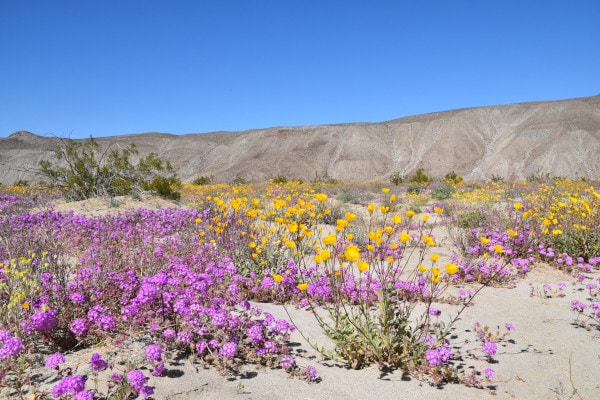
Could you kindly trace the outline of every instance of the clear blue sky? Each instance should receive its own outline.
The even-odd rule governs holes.
[[[158,131],[178,134],[271,127],[353,122],[379,122],[404,116],[467,107],[589,96],[600,94],[600,0],[493,1],[359,1],[215,0],[211,1],[45,0],[5,0],[0,3],[0,138],[19,130],[73,137],[101,136]]]

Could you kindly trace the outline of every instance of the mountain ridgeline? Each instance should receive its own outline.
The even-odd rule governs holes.
[[[177,135],[162,133],[147,133],[94,138],[104,147],[136,144],[141,156],[155,151],[162,160],[169,160],[184,182],[203,176],[213,176],[215,182],[230,182],[239,177],[249,181],[263,181],[278,175],[305,180],[326,177],[346,181],[364,181],[385,180],[395,173],[408,176],[421,167],[431,177],[442,177],[451,170],[469,180],[485,180],[494,177],[520,180],[533,175],[595,180],[600,180],[600,94],[598,96],[546,102],[534,102],[462,109],[407,117],[378,123],[357,123],[259,129],[237,132],[223,132]],[[20,131],[0,140],[0,184],[10,184],[20,180],[35,182],[38,178],[36,171],[39,160],[52,158],[52,149],[61,142],[59,138]]]

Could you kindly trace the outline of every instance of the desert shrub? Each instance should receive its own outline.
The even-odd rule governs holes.
[[[504,178],[502,176],[494,174],[492,174],[491,180],[495,183],[499,183],[504,182]]]
[[[410,186],[406,189],[406,193],[409,194],[420,194],[421,192],[421,187],[417,186]]]
[[[555,249],[559,254],[566,253],[572,257],[588,259],[598,256],[600,252],[600,194],[595,189],[581,182],[567,181],[557,181],[550,184],[540,185],[536,196],[520,209],[521,215],[525,223],[529,223],[541,233],[540,238],[546,245]]]
[[[19,179],[12,185],[19,187],[25,187],[29,186],[29,182],[27,180]]]
[[[154,152],[144,157],[136,164],[132,162],[132,157],[139,155],[135,144],[119,149],[108,149],[100,154],[100,146],[92,137],[82,142],[69,139],[61,140],[61,144],[54,150],[54,161],[43,160],[39,163],[40,171],[49,186],[58,189],[64,198],[71,201],[83,200],[94,197],[126,195],[135,192],[150,191],[168,198],[178,199],[180,195],[178,191],[181,185],[180,181],[169,162],[163,163]]]
[[[431,189],[430,194],[431,198],[432,198],[439,201],[449,199],[447,198],[453,197],[452,196],[455,192],[454,188],[452,186],[444,184],[445,185],[437,186]]]
[[[482,225],[486,222],[487,216],[483,211],[476,209],[472,209],[464,211],[458,214],[457,223],[460,228],[470,229],[471,228],[476,228]]]
[[[246,185],[249,183],[245,178],[238,176],[237,176],[233,179],[232,184],[232,185],[237,186],[241,186]]]
[[[367,191],[363,191],[356,188],[347,187],[343,187],[336,195],[336,199],[344,203],[359,204],[363,204],[369,202],[373,197],[372,193]]]
[[[404,182],[404,177],[401,173],[396,171],[397,172],[392,173],[392,174],[389,179],[390,183],[396,186]]]
[[[271,182],[277,184],[284,184],[288,182],[288,178],[284,175],[282,174],[278,174],[278,175],[270,179]]]
[[[195,185],[201,185],[199,186],[211,184],[215,176],[210,175],[212,176],[201,176],[196,178],[191,182]]]
[[[336,185],[340,183],[341,182],[337,179],[331,177],[326,173],[322,176],[315,172],[315,176],[311,182],[314,184],[320,184],[322,183]]]
[[[428,176],[423,168],[420,168],[415,171],[414,175],[410,178],[410,182],[420,184],[426,184],[430,182],[431,178]]]
[[[462,183],[463,182],[463,178],[459,175],[457,174],[453,171],[451,171],[444,176],[443,181],[451,185],[458,185]]]

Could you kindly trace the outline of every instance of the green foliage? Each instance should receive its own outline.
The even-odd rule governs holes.
[[[191,182],[195,185],[207,185],[213,182],[214,176],[210,175],[212,176],[201,176],[196,178]]]
[[[444,176],[443,181],[451,185],[458,185],[462,183],[463,182],[463,178],[459,175],[457,174],[453,171],[451,171]]]
[[[455,192],[454,188],[451,186],[447,185],[443,185],[434,188],[431,190],[430,195],[433,199],[441,201],[450,198]]]
[[[492,174],[492,179],[491,177],[492,182],[497,183],[499,183],[504,182],[504,178],[502,176],[494,174]]]
[[[315,178],[310,182],[320,184],[318,183],[333,184],[339,184],[340,182],[338,179],[332,178],[326,173],[322,176],[320,176],[315,171]]]
[[[581,257],[585,259],[589,259],[600,254],[600,236],[596,235],[592,232],[588,230],[583,231],[579,230],[574,230],[566,234],[556,235],[554,242],[554,247],[561,253],[566,253],[574,257]]]
[[[414,175],[410,178],[410,182],[420,184],[426,184],[430,182],[431,181],[430,177],[426,174],[424,168],[420,168],[416,170]]]
[[[463,212],[459,214],[457,222],[459,227],[467,229],[474,228],[478,227],[484,224],[487,218],[485,213],[479,210],[475,209],[471,209]]]
[[[530,174],[526,177],[526,181],[529,183],[548,183],[553,181],[555,179],[549,174],[551,173],[545,173],[538,169],[536,172]]]
[[[282,174],[278,174],[276,177],[272,178],[271,177],[271,182],[277,184],[284,184],[288,182],[288,178],[286,176]]]
[[[123,148],[113,149],[109,148],[100,153],[100,145],[91,137],[82,142],[69,139],[63,140],[59,146],[54,150],[54,161],[44,160],[40,161],[40,172],[46,178],[48,186],[57,188],[65,199],[74,201],[103,196],[119,196],[144,191],[150,191],[166,198],[179,199],[180,195],[178,190],[181,186],[181,182],[170,163],[161,161],[155,153],[151,153],[134,164],[131,159],[139,154],[135,144]]]
[[[245,185],[249,183],[245,178],[238,176],[236,176],[232,182],[232,184],[236,186],[240,186]]]
[[[421,187],[417,186],[409,186],[406,192],[409,194],[420,194],[421,192]]]
[[[336,199],[344,203],[359,204],[363,204],[371,201],[373,197],[372,193],[355,189],[357,188],[343,187],[336,195]]]
[[[396,171],[391,175],[389,179],[390,183],[396,186],[404,182],[404,176],[398,172]]]
[[[19,179],[12,185],[19,187],[27,187],[29,186],[29,182],[27,180]]]

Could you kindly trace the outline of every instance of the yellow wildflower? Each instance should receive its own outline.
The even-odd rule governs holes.
[[[323,238],[323,242],[324,244],[329,246],[331,245],[335,245],[337,241],[337,237],[331,233]]]
[[[359,248],[355,245],[349,245],[346,249],[344,253],[345,258],[350,262],[352,262],[357,261],[360,257],[360,252]]]
[[[348,222],[351,222],[356,219],[356,215],[350,212],[346,212],[345,215],[345,217]]]
[[[279,275],[280,274],[277,274],[273,275],[273,278],[276,283],[278,283],[282,281],[284,279],[283,276]]]
[[[400,235],[400,240],[402,243],[406,243],[410,240],[411,236],[407,233],[406,232],[402,232]]]
[[[328,199],[328,196],[326,194],[322,193],[319,193],[315,195],[315,199],[320,202],[323,203]]]
[[[368,270],[369,270],[369,264],[366,262],[361,260],[357,263],[357,267],[360,272],[364,272]]]
[[[301,291],[306,291],[308,288],[308,284],[306,283],[301,283],[297,285],[297,288]]]
[[[415,213],[413,210],[408,210],[406,213],[409,218],[410,218],[414,217]]]
[[[431,253],[433,254],[430,254],[430,258],[433,263],[434,263],[439,259],[439,255],[435,253]]]
[[[449,275],[454,275],[458,271],[458,267],[456,264],[452,263],[448,263],[445,267],[446,271]]]

